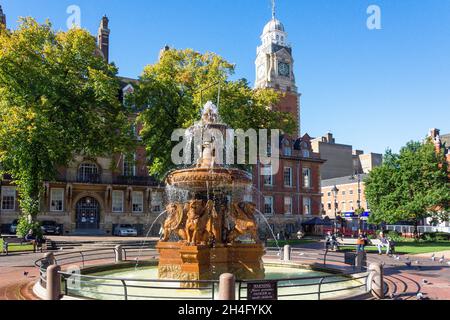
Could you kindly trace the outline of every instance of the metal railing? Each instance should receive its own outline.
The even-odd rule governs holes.
[[[369,272],[360,272],[356,273],[352,273],[324,276],[306,277],[302,277],[286,279],[270,279],[271,282],[277,282],[278,298],[287,298],[291,299],[309,296],[314,299],[321,300],[325,294],[337,293],[341,296],[356,294],[354,291],[358,289],[362,290],[358,294],[364,294],[368,292],[369,285],[368,281],[369,277]],[[267,280],[263,280],[259,281],[238,281],[238,300],[245,300],[248,298],[246,294],[242,294],[248,289],[248,284],[251,284],[267,282]],[[324,290],[324,286],[336,285],[341,283],[342,287],[335,289]],[[354,284],[350,286],[346,285],[347,282],[354,282]],[[296,292],[292,292],[293,289],[300,289]],[[282,291],[288,291],[285,293]]]
[[[395,231],[400,233],[409,234],[413,234],[415,230],[415,226],[399,225],[387,225],[385,230],[391,231]],[[418,226],[417,229],[419,233],[433,233],[435,232],[450,233],[450,227],[427,226]]]
[[[68,296],[90,299],[119,299],[123,300],[140,299],[215,300],[219,282],[215,280],[175,280],[141,279],[118,277],[86,275],[79,273],[74,273],[66,268],[77,265],[80,269],[92,266],[99,266],[98,261],[103,265],[115,262],[116,256],[115,248],[105,248],[82,251],[73,251],[54,255],[56,264],[66,269],[60,272],[62,283],[62,293]],[[304,261],[311,265],[329,266],[331,262],[336,262],[348,272],[337,271],[333,274],[308,277],[262,280],[240,280],[236,281],[238,300],[248,299],[246,292],[248,284],[271,281],[276,282],[279,291],[278,298],[291,299],[307,297],[319,300],[330,294],[338,294],[339,296],[358,295],[370,292],[370,274],[365,267],[358,271],[353,267],[344,268],[344,258],[340,253],[330,252],[326,254],[322,253],[305,252],[301,249],[291,248],[292,262]],[[123,247],[122,252],[125,263],[136,261],[136,265],[141,261],[155,259],[159,253],[154,249],[134,247]],[[39,259],[34,263],[40,270],[40,282],[42,287],[46,288],[46,265],[42,262],[46,259]],[[266,248],[266,258],[283,257],[283,253],[277,248]]]

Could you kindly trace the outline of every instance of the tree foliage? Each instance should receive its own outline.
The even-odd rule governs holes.
[[[280,129],[287,133],[293,133],[295,129],[295,120],[291,114],[271,110],[271,106],[275,105],[280,100],[280,94],[271,89],[253,90],[245,79],[229,80],[234,72],[234,66],[216,54],[211,53],[201,54],[190,49],[184,50],[175,50],[171,49],[164,52],[156,64],[146,66],[140,78],[140,82],[134,94],[130,98],[130,104],[144,107],[138,119],[144,124],[141,135],[151,157],[150,162],[150,173],[162,178],[173,166],[171,159],[171,151],[175,143],[171,141],[172,132],[176,129],[192,126],[196,121],[200,120],[202,105],[209,100],[216,102],[218,94],[218,86],[214,83],[220,83],[220,99],[219,110],[222,121],[236,129]]]
[[[119,83],[116,77],[117,70],[113,65],[107,64],[97,52],[95,40],[86,30],[74,29],[67,32],[54,32],[49,22],[39,24],[31,18],[24,18],[16,31],[0,30],[0,160],[3,172],[11,174],[18,187],[20,204],[23,212],[34,217],[39,212],[43,181],[55,179],[56,167],[66,165],[77,154],[92,156],[110,154],[117,151],[131,139],[127,118],[127,113],[118,100]]]
[[[403,220],[413,222],[417,225],[420,220],[430,217],[441,221],[448,219],[448,211],[450,204],[450,186],[448,172],[448,166],[443,152],[437,152],[432,142],[428,140],[424,143],[411,142],[401,149],[400,153],[396,154],[389,150],[386,152],[383,165],[371,171],[365,182],[365,193],[371,208],[371,223],[386,223],[393,224]]]

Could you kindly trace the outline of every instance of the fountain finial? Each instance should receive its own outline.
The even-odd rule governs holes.
[[[218,109],[216,105],[213,102],[209,101],[204,105],[202,112],[202,121],[205,123],[217,123],[218,121]]]

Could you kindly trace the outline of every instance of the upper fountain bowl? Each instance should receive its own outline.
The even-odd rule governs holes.
[[[205,168],[201,167],[199,168],[193,168],[175,171],[168,175],[167,180],[167,184],[179,188],[188,190],[199,191],[206,190],[211,188],[229,189],[233,189],[241,187],[246,188],[252,184],[252,179],[250,174],[242,170],[231,168],[218,167],[210,168]]]
[[[218,144],[212,137],[210,141],[204,141],[202,145],[195,145],[194,148],[201,149],[201,156],[195,166],[185,169],[176,170],[170,173],[166,180],[168,185],[187,190],[198,191],[205,191],[214,188],[229,191],[227,190],[238,188],[246,188],[252,184],[252,179],[251,175],[245,171],[235,168],[227,168],[216,158],[216,154],[224,154],[216,152],[219,147],[224,151],[224,146]],[[203,138],[206,130],[214,129],[220,131],[223,135],[228,126],[220,121],[218,109],[212,102],[208,101],[205,105],[202,111],[201,121],[187,131],[193,136],[195,130],[200,130]]]

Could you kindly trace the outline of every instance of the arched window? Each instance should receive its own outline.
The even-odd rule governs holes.
[[[77,182],[88,183],[100,183],[100,177],[99,170],[96,164],[87,162],[85,162],[80,165],[78,169],[77,180]]]

